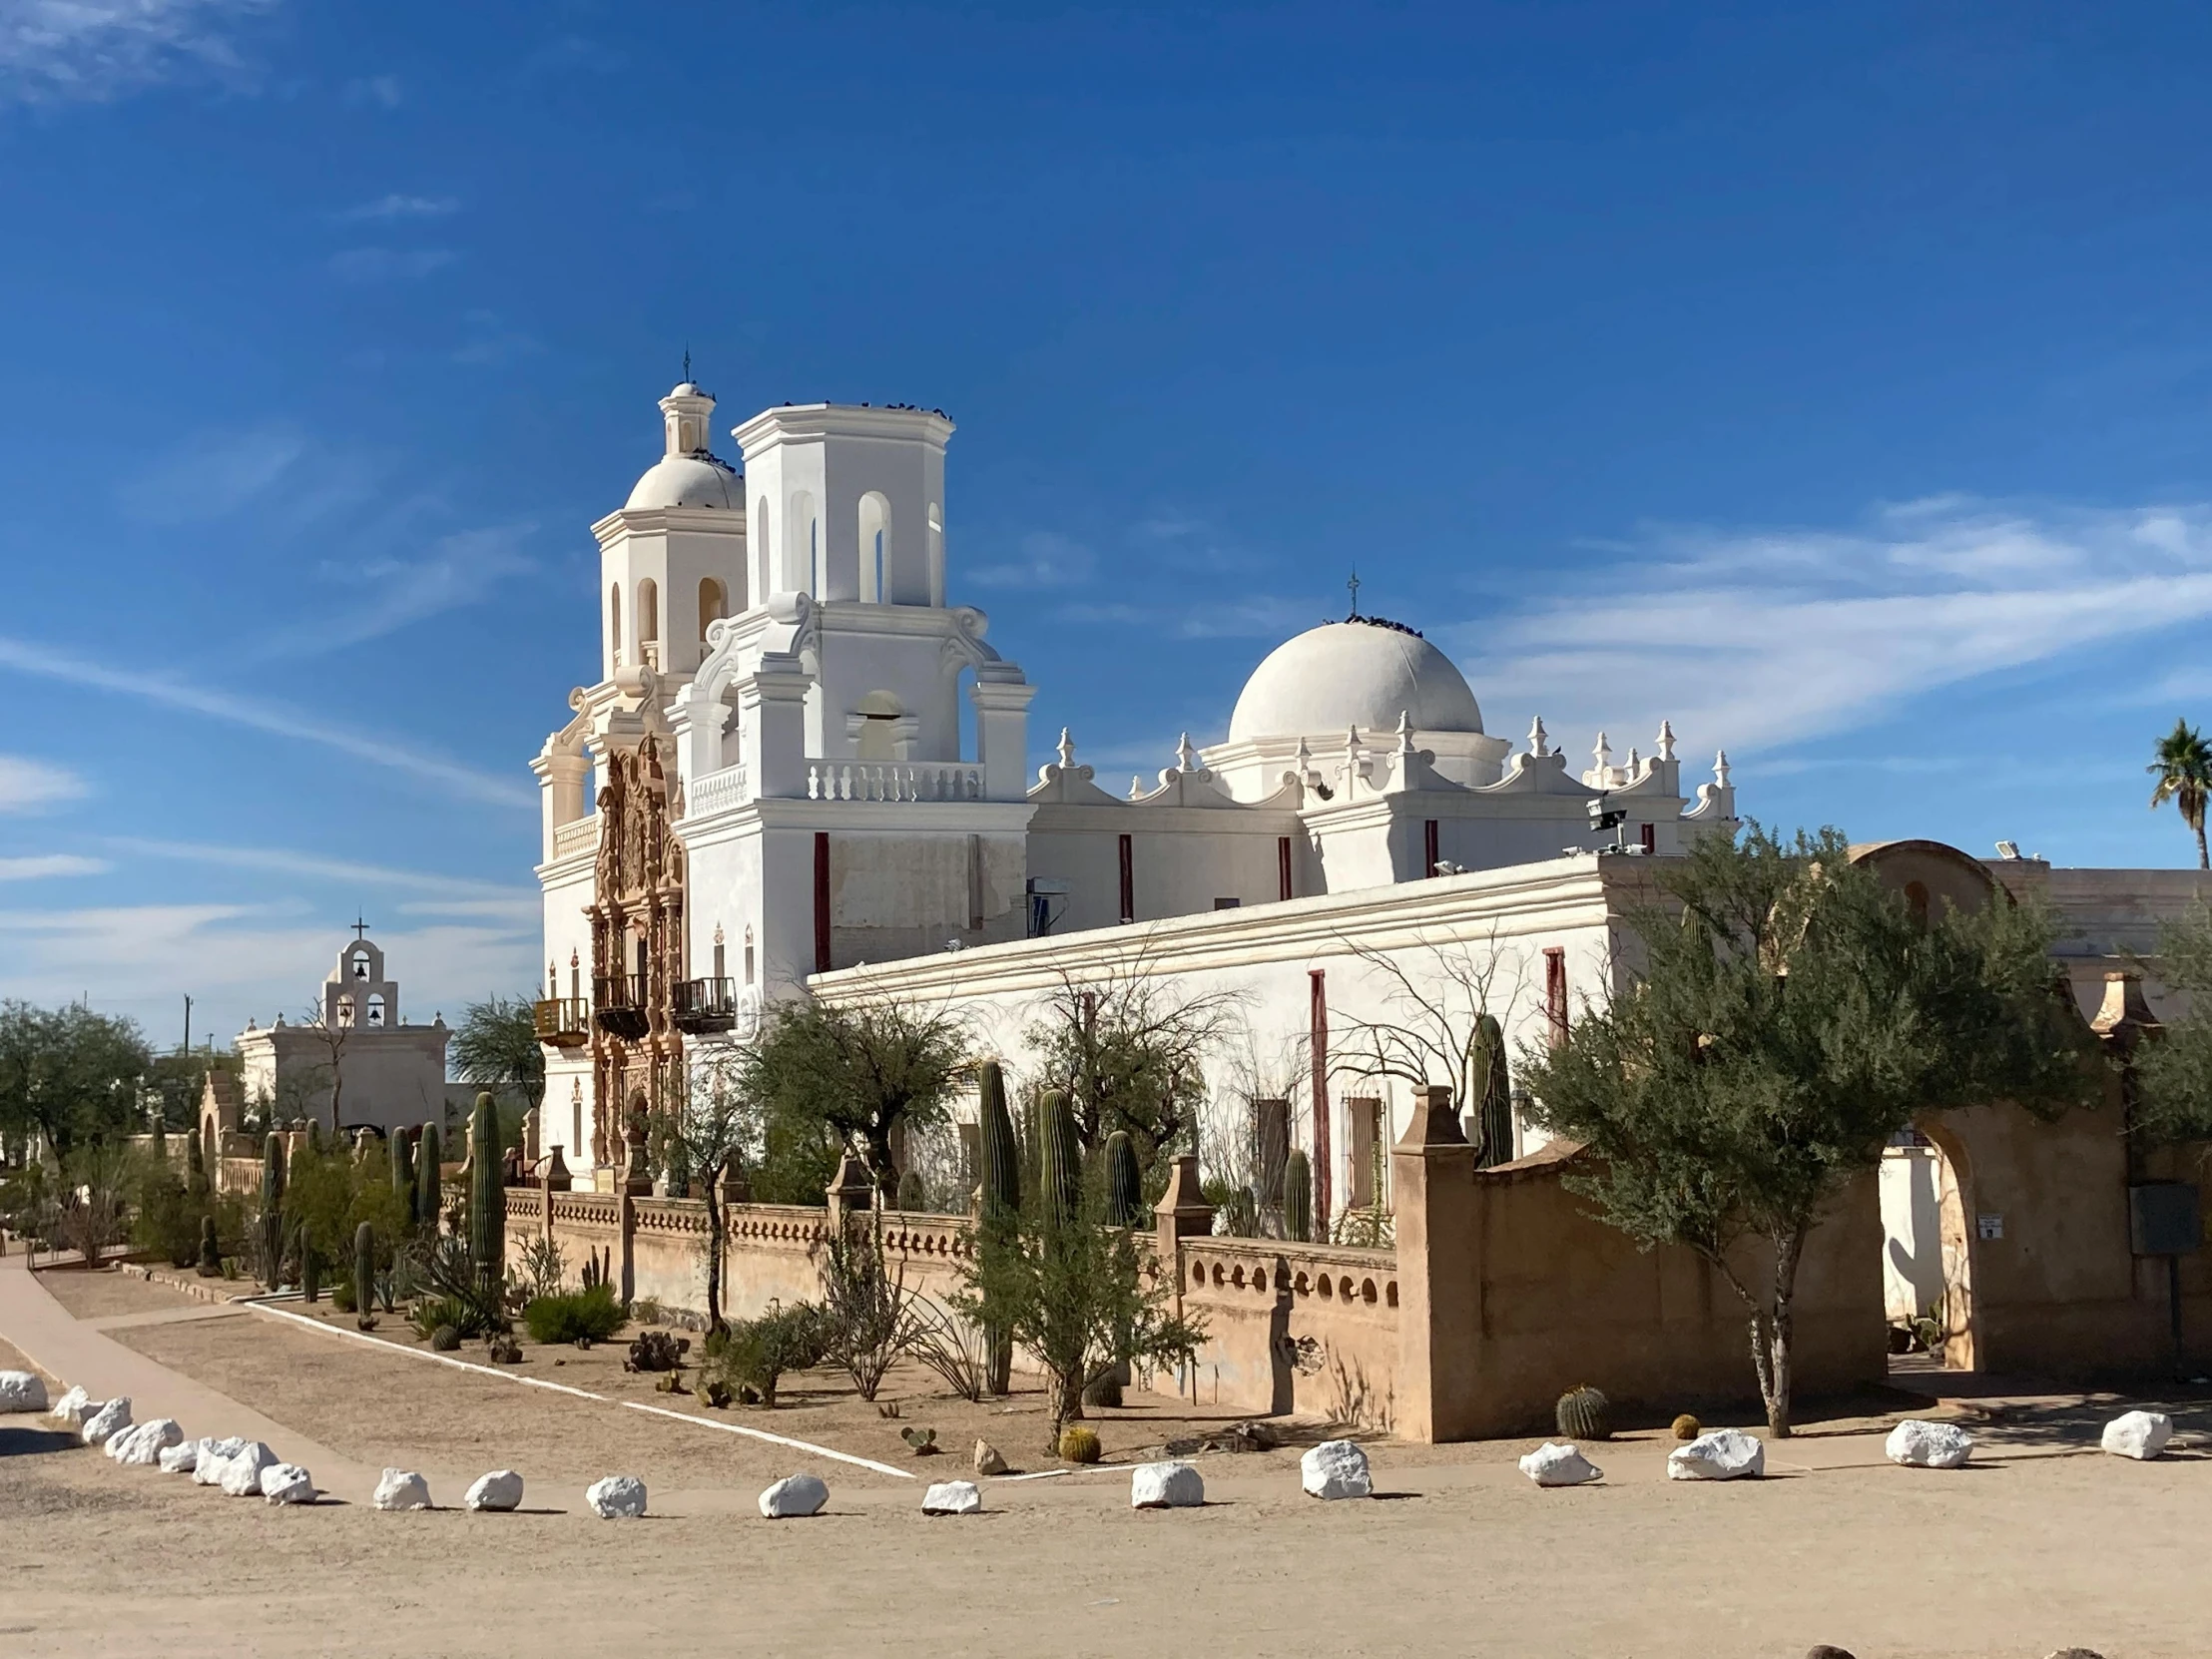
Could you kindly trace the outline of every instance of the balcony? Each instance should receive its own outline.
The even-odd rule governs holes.
[[[619,975],[594,978],[594,1016],[599,1029],[627,1041],[634,1041],[646,1035],[650,1025],[644,975]]]
[[[581,997],[540,999],[533,1004],[533,1022],[538,1042],[563,1049],[583,1046],[589,1039],[589,1008]]]
[[[674,1021],[678,1029],[689,1034],[727,1033],[737,1022],[737,1001],[734,981],[726,976],[687,980],[676,987]]]

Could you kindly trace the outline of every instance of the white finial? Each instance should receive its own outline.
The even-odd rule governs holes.
[[[1129,798],[1132,802],[1141,799],[1145,792],[1140,774],[1132,774]]]
[[[1714,775],[1717,783],[1724,788],[1728,787],[1730,782],[1730,765],[1724,749],[1718,752],[1714,769]]]
[[[1310,746],[1306,738],[1302,736],[1299,741],[1295,758],[1298,768],[1302,774],[1309,770],[1312,757]]]
[[[1401,710],[1396,730],[1397,741],[1397,753],[1401,756],[1408,756],[1413,753],[1411,731],[1407,712]]]
[[[1062,727],[1057,748],[1060,768],[1064,772],[1070,770],[1073,766],[1075,751],[1068,728]]]
[[[1628,775],[1631,781],[1635,780],[1641,771],[1641,759],[1638,749],[1632,745],[1630,753],[1628,768]]]
[[[1675,735],[1672,730],[1670,721],[1663,719],[1657,738],[1656,758],[1662,762],[1670,762],[1674,760]]]
[[[1534,758],[1545,758],[1549,756],[1548,736],[1539,715],[1533,721],[1528,737],[1529,753]]]
[[[1610,766],[1610,750],[1607,735],[1602,729],[1597,735],[1593,753],[1593,757],[1596,768],[1602,772]]]
[[[1198,771],[1196,754],[1187,732],[1181,735],[1177,753],[1177,766],[1179,771],[1187,775]]]

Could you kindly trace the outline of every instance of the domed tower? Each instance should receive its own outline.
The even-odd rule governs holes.
[[[1354,730],[1366,744],[1393,741],[1402,715],[1415,748],[1432,753],[1436,775],[1467,787],[1497,783],[1510,743],[1485,735],[1477,699],[1450,658],[1415,631],[1393,622],[1358,615],[1300,633],[1271,652],[1248,679],[1232,714],[1228,741],[1205,751],[1206,762],[1238,800],[1265,800],[1281,787],[1284,773],[1294,769],[1302,746],[1315,755],[1341,753]]]
[[[638,480],[623,507],[592,527],[602,549],[602,680],[613,681],[623,669],[650,668],[665,679],[679,679],[695,671],[704,655],[708,624],[743,610],[752,602],[747,585],[745,484],[738,470],[711,452],[711,422],[716,399],[688,378],[661,400],[665,452]]]

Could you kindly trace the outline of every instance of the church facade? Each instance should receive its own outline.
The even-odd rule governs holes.
[[[311,1120],[331,1129],[371,1127],[381,1131],[443,1118],[446,1104],[446,1050],[450,1032],[439,1014],[428,1024],[408,1024],[402,1017],[399,983],[387,974],[384,952],[362,929],[342,945],[322,986],[320,1003],[312,1022],[287,1023],[280,1012],[268,1028],[251,1024],[235,1041],[242,1063],[240,1095],[257,1119]],[[209,1108],[219,1113],[204,1126],[219,1135],[237,1131],[239,1100],[229,1100],[227,1113],[218,1109],[212,1093]]]
[[[661,400],[663,454],[594,531],[601,550],[599,671],[531,765],[541,785],[546,980],[536,1013],[549,1064],[540,1142],[605,1189],[624,1180],[631,1120],[679,1100],[701,1046],[746,1041],[772,1000],[801,994],[948,996],[1019,1068],[1023,1007],[1069,972],[1182,977],[1268,959],[1284,970],[1236,984],[1241,1051],[1306,1046],[1329,1020],[1374,1042],[1413,987],[1435,981],[1492,1001],[1511,1038],[1534,1037],[1610,980],[1619,912],[1645,858],[1737,825],[1727,757],[1687,788],[1670,726],[1619,762],[1601,734],[1588,766],[1571,767],[1532,710],[1523,743],[1493,735],[1457,666],[1410,626],[1356,614],[1284,641],[1244,686],[1219,745],[1177,744],[1153,780],[1106,789],[1066,731],[1033,778],[1027,765],[1030,680],[990,637],[984,613],[952,602],[944,501],[949,420],[934,410],[818,404],[767,409],[733,429],[742,467],[712,454],[713,399],[689,380]],[[1318,1183],[1347,1196],[1361,1188],[1363,1152],[1412,1109],[1410,1082],[1347,1072],[1342,1041],[1333,1060],[1308,1061],[1290,1137],[1316,1155]],[[1227,1091],[1238,1068],[1226,1051],[1207,1067]],[[971,710],[972,753],[963,753],[961,701]]]

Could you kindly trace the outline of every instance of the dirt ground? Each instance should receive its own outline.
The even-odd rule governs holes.
[[[361,1461],[425,1468],[444,1502],[457,1495],[446,1475],[508,1463],[533,1482],[521,1515],[378,1514],[355,1500],[282,1510],[111,1462],[26,1418],[0,1423],[0,1652],[12,1654],[558,1655],[709,1642],[771,1655],[947,1649],[967,1653],[1125,1654],[1165,1647],[1226,1654],[1460,1654],[1583,1659],[1794,1659],[1815,1642],[1839,1643],[1862,1659],[2034,1659],[2074,1643],[2117,1659],[2205,1654],[2212,1607],[2200,1546],[2212,1517],[2212,1422],[2193,1404],[2181,1454],[2138,1466],[2090,1450],[2113,1399],[2056,1401],[1977,1420],[1975,1461],[1957,1473],[1896,1469],[1881,1458],[1879,1436],[1843,1419],[1770,1449],[1768,1480],[1712,1485],[1664,1480],[1665,1439],[1647,1433],[1589,1448],[1609,1478],[1587,1489],[1537,1491],[1510,1464],[1532,1440],[1451,1447],[1373,1445],[1383,1501],[1319,1504],[1299,1493],[1292,1451],[1200,1455],[1210,1503],[1194,1512],[1131,1512],[1124,1470],[986,1484],[984,1516],[933,1520],[919,1515],[920,1484],[606,1403],[573,1399],[245,1312],[110,1334]],[[888,1423],[825,1382],[804,1404],[773,1412],[705,1413],[859,1452],[936,1479],[964,1471],[964,1456],[914,1460]],[[752,1506],[760,1484],[806,1466],[830,1480],[831,1512],[811,1522],[767,1523]],[[618,1468],[646,1478],[656,1512],[641,1522],[600,1523],[577,1509],[581,1483]],[[525,1349],[543,1378],[668,1404],[591,1354],[554,1369],[549,1351]],[[1169,1403],[1115,1419],[1108,1444],[1165,1435]],[[903,1419],[965,1434],[966,1417],[907,1392]]]
[[[41,1270],[38,1282],[79,1321],[197,1307],[195,1300],[166,1286],[146,1281],[137,1270],[111,1267],[88,1272],[78,1267]]]

